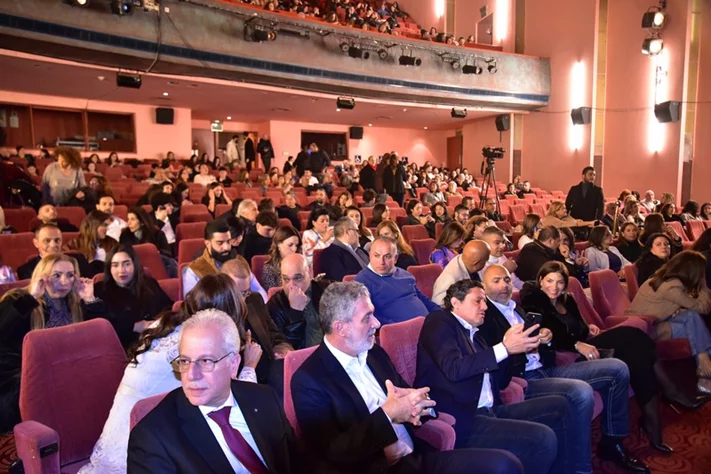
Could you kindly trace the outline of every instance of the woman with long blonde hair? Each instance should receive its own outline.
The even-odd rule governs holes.
[[[30,330],[59,327],[100,316],[104,313],[104,304],[94,296],[94,289],[92,280],[80,277],[77,261],[72,257],[61,254],[53,254],[45,257],[36,265],[28,287],[13,290],[5,294],[0,300],[0,433],[8,431],[16,424],[20,422],[19,405],[19,394],[23,339]]]

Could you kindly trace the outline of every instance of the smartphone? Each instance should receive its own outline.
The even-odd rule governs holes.
[[[601,360],[602,359],[610,358],[614,357],[614,349],[598,349],[598,352]]]
[[[542,322],[542,315],[539,313],[529,312],[524,319],[524,324],[523,331],[525,331],[538,323],[539,327]],[[540,327],[532,332],[528,337],[536,337],[539,335]]]

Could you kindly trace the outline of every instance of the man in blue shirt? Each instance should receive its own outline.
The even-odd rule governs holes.
[[[420,316],[425,316],[431,312],[440,309],[439,305],[435,304],[418,289],[414,276],[408,272],[395,266],[398,256],[396,243],[391,239],[384,237],[378,237],[370,246],[370,264],[356,275],[355,280],[368,287],[375,310],[376,318],[384,325],[408,320]]]

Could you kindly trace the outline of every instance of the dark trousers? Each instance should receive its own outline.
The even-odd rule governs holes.
[[[456,447],[463,447],[497,449],[505,449],[515,455],[521,462],[526,473],[534,474],[551,472],[560,473],[570,473],[575,472],[571,457],[572,452],[569,436],[573,431],[583,428],[573,424],[570,405],[563,396],[549,396],[510,405],[499,405],[491,409],[483,408],[478,410],[473,420],[458,420],[457,426],[461,425],[457,431]]]
[[[392,193],[391,195],[393,199],[394,200],[398,203],[400,207],[403,207],[403,204],[405,193]]]
[[[271,167],[271,164],[272,158],[268,158],[262,157],[262,162],[264,166],[265,173],[268,174]]]
[[[483,474],[523,474],[524,470],[520,462],[514,455],[507,451],[491,449],[465,449],[447,451],[431,452],[422,454],[414,453],[407,456],[386,471],[390,474],[468,474],[472,473]]]

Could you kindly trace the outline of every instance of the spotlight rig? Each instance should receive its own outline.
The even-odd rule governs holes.
[[[111,0],[111,12],[119,16],[124,16],[133,14],[135,8],[143,8],[143,0]],[[75,3],[79,3],[80,0],[74,0]],[[88,0],[84,0],[84,3],[88,3]]]
[[[651,7],[642,15],[641,27],[647,31],[648,35],[643,41],[642,50],[642,54],[653,56],[659,54],[663,48],[663,42],[660,33],[667,21],[666,6],[666,0],[660,0],[659,5]]]

